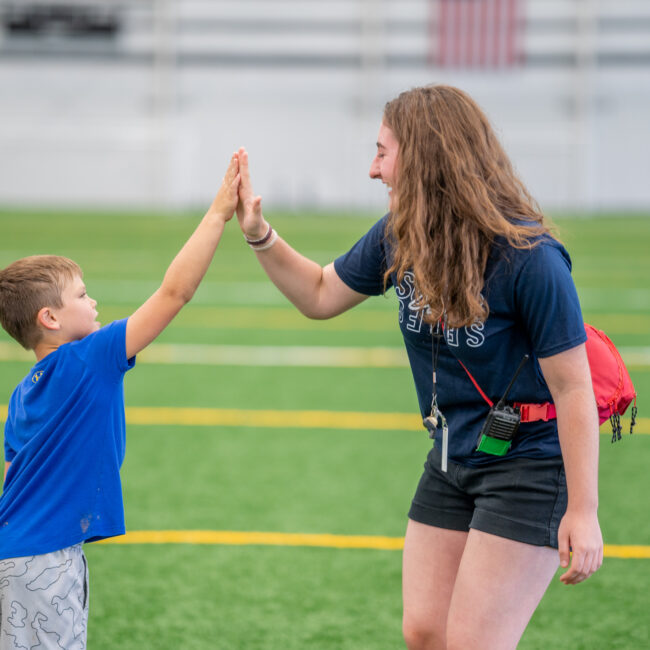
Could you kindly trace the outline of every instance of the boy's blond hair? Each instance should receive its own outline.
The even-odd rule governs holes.
[[[0,271],[0,323],[5,330],[26,349],[34,349],[42,337],[42,332],[37,323],[38,312],[44,307],[62,308],[62,294],[65,284],[77,276],[82,277],[81,268],[73,261],[65,257],[53,255],[37,255],[19,259]]]

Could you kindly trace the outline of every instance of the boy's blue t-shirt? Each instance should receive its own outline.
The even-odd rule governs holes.
[[[537,360],[575,347],[587,340],[579,302],[571,274],[570,258],[564,247],[550,237],[542,237],[538,245],[530,249],[518,250],[501,241],[493,246],[486,268],[483,295],[490,307],[487,321],[458,329],[446,328],[444,340],[440,344],[437,375],[438,406],[447,419],[449,430],[449,458],[464,465],[476,466],[496,461],[499,457],[475,451],[480,431],[489,409],[458,361],[462,361],[487,396],[496,403],[503,394],[526,352],[530,357],[509,393],[507,402],[542,403],[553,401]],[[386,287],[395,286],[399,304],[399,320],[414,379],[422,417],[430,414],[432,395],[432,327],[423,320],[423,313],[413,308],[416,298],[413,273],[407,272],[400,285],[396,286],[396,274],[392,273]],[[335,271],[347,286],[362,294],[377,295],[384,291],[384,273],[391,263],[391,249],[385,235],[387,214],[345,254],[334,260]],[[546,458],[561,455],[555,420],[522,423],[506,457]],[[442,432],[439,428],[435,439],[440,446]]]
[[[0,559],[53,552],[84,541],[92,541],[125,533],[120,471],[125,452],[125,429],[123,379],[125,372],[134,366],[135,358],[127,360],[125,343],[126,323],[125,319],[110,324],[78,341],[64,344],[38,362],[17,387],[11,397],[5,429],[5,460],[11,462],[0,501]]]

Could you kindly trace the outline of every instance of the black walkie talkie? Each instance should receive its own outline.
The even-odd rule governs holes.
[[[510,447],[513,439],[518,430],[520,422],[520,414],[519,409],[504,405],[506,397],[523,367],[530,357],[526,353],[520,363],[504,394],[497,404],[492,407],[481,430],[476,450],[493,455],[502,456],[506,454]]]

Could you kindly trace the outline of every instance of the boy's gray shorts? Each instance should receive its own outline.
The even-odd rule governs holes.
[[[58,551],[45,554],[0,560],[0,650],[14,650],[18,648],[45,650],[54,649],[85,650],[86,642],[88,611],[88,574],[86,561],[81,543]]]
[[[523,458],[505,458],[481,467],[469,467],[449,461],[447,473],[441,471],[440,451],[435,447],[429,454],[409,512],[409,518],[418,522],[441,528],[466,531],[472,528],[488,533],[529,544],[557,548],[559,523],[567,508],[567,492],[563,461],[561,456],[543,459]]]

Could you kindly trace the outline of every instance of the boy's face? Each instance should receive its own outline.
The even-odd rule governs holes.
[[[96,320],[98,313],[95,308],[97,303],[86,292],[85,285],[81,277],[75,276],[73,280],[67,282],[62,293],[63,307],[54,310],[61,326],[61,332],[67,341],[78,340],[99,329],[101,325]]]

